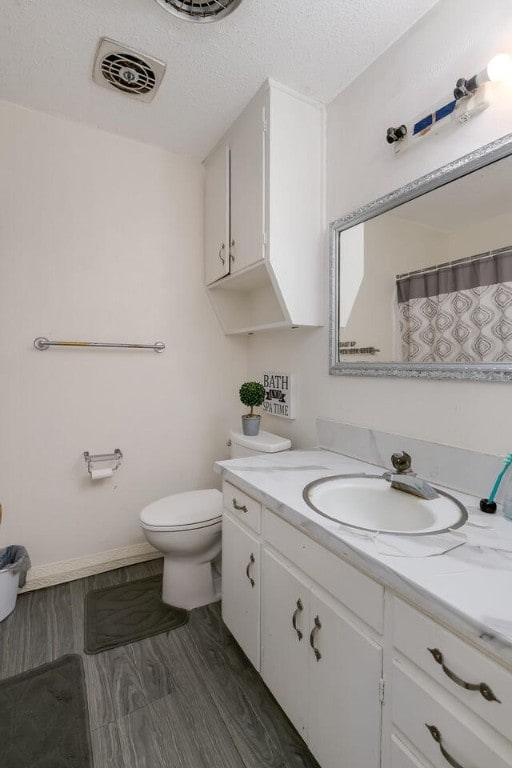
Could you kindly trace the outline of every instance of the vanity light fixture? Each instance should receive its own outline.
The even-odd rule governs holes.
[[[512,57],[508,54],[501,53],[492,58],[485,69],[469,78],[459,78],[456,83],[451,100],[440,104],[406,124],[388,128],[386,134],[386,141],[393,146],[395,155],[416,143],[416,139],[421,138],[430,133],[437,133],[440,128],[467,122],[470,118],[487,108],[489,104],[486,88],[488,82],[502,81],[512,77]],[[453,119],[447,121],[448,116]]]
[[[464,78],[459,78],[456,83],[454,91],[454,98],[457,100],[474,94],[481,85],[486,82],[504,81],[512,75],[512,57],[508,54],[499,54],[492,58],[485,69],[468,80]]]

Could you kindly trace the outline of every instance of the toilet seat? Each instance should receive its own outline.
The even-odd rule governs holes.
[[[146,530],[167,532],[180,531],[191,531],[210,527],[218,524],[222,521],[222,516],[219,516],[208,521],[196,524],[178,526],[168,525],[151,525],[141,521],[141,526]]]
[[[148,505],[140,512],[140,521],[143,528],[155,531],[189,531],[212,526],[217,524],[221,521],[223,504],[222,495],[218,490],[212,489],[187,492],[170,495]]]

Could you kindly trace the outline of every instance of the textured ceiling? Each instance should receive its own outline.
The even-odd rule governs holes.
[[[203,24],[191,23],[172,16],[151,0],[0,0],[0,98],[76,120],[180,153],[205,156],[268,76],[326,104],[435,4],[438,0],[245,0],[233,14],[215,23]],[[107,36],[167,62],[167,72],[153,103],[145,104],[94,85],[91,75],[94,56],[99,37]]]

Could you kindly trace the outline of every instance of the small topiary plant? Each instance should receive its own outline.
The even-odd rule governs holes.
[[[253,413],[253,408],[260,406],[263,404],[265,397],[265,390],[262,384],[258,382],[252,381],[243,383],[239,391],[240,400],[245,406],[250,407],[249,417],[254,417],[257,415]]]

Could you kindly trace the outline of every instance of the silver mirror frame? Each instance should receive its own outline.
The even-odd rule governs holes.
[[[512,155],[512,132],[434,171],[419,178],[396,190],[330,223],[330,265],[329,274],[330,294],[329,343],[330,365],[330,375],[368,376],[373,377],[389,376],[401,378],[413,378],[495,381],[512,381],[512,364],[504,363],[447,363],[443,364],[423,363],[404,363],[338,362],[338,335],[339,237],[340,232],[377,216],[433,190],[506,157]]]

